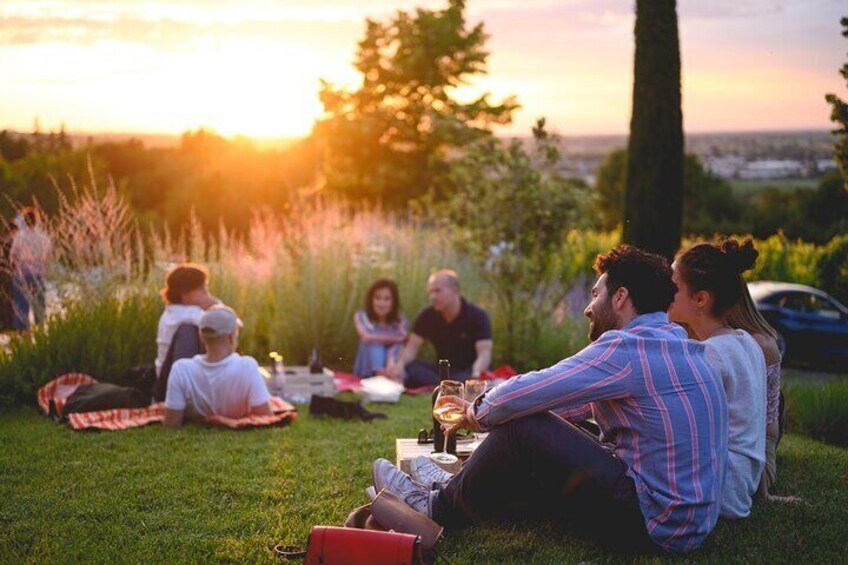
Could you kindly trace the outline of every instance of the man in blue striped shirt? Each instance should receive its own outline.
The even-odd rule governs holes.
[[[706,360],[703,344],[688,339],[685,330],[669,322],[666,313],[676,291],[667,260],[629,246],[619,246],[596,259],[597,278],[585,315],[590,319],[590,346],[549,368],[517,376],[466,404],[465,418],[457,427],[491,432],[459,472],[443,485],[420,485],[385,460],[375,462],[373,473],[376,490],[387,488],[402,497],[409,505],[450,529],[489,519],[548,515],[594,529],[616,546],[657,547],[678,553],[699,547],[717,522],[727,450],[727,405],[721,382]],[[599,439],[589,435],[559,415],[585,413],[589,408],[602,432]]]

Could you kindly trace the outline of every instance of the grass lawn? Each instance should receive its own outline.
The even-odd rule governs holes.
[[[0,414],[0,561],[7,563],[128,563],[175,562],[273,563],[272,545],[302,543],[313,524],[340,525],[352,508],[365,502],[364,488],[369,484],[370,464],[376,457],[394,458],[394,437],[412,437],[428,420],[429,397],[405,398],[397,405],[371,407],[388,413],[390,419],[369,424],[310,418],[305,412],[288,428],[238,431],[189,427],[171,432],[155,426],[120,432],[74,432],[43,417],[30,407]],[[756,504],[751,519],[735,524],[722,522],[702,549],[684,559],[688,562],[752,561],[829,563],[844,562],[848,548],[848,451],[789,434],[779,449],[780,492],[800,494],[807,504],[796,506]],[[615,554],[550,524],[496,524],[449,534],[441,544],[441,553],[449,563],[564,563],[620,561],[658,562],[682,559]]]

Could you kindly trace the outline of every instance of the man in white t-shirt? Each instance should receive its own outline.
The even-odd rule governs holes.
[[[208,353],[177,361],[173,366],[168,382],[165,403],[164,427],[177,427],[183,424],[185,418],[193,419],[219,415],[232,418],[238,418],[250,415],[268,415],[272,413],[269,403],[270,395],[255,359],[237,354],[238,330],[240,323],[236,314],[231,308],[224,306],[215,306],[204,312],[199,321],[200,336]]]

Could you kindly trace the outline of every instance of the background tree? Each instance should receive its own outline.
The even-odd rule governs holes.
[[[827,94],[826,99],[832,106],[831,120],[838,125],[838,128],[832,132],[837,136],[837,141],[834,145],[836,156],[844,181],[844,188],[848,191],[848,104],[844,101],[834,94]],[[848,39],[848,17],[842,17],[841,22],[843,29],[842,35]],[[840,73],[848,85],[848,61],[840,68]]]
[[[636,0],[634,83],[632,112],[628,150],[629,156],[626,181],[624,241],[671,258],[680,245],[683,204],[683,148],[684,142],[682,124],[679,40],[675,0]]]
[[[684,202],[682,228],[683,234],[710,235],[717,233],[733,233],[747,230],[741,223],[742,213],[741,204],[735,196],[729,183],[705,169],[698,157],[690,154],[685,156],[684,165]],[[593,204],[599,218],[598,228],[606,230],[618,229],[622,224],[628,155],[627,149],[620,149],[609,154],[598,168],[595,195]]]
[[[533,131],[533,149],[528,152],[520,140],[514,139],[508,143],[491,137],[471,146],[464,155],[452,164],[449,181],[457,189],[437,211],[461,250],[467,254],[494,291],[497,318],[503,321],[504,327],[496,329],[504,336],[504,357],[511,362],[519,350],[523,356],[537,346],[540,326],[546,324],[577,273],[573,271],[562,250],[569,230],[580,227],[588,198],[586,186],[582,182],[564,178],[556,171],[560,156],[557,137],[549,135],[544,128],[544,119],[539,121]]]
[[[481,23],[469,28],[464,18],[465,0],[449,0],[447,9],[436,11],[419,9],[413,14],[399,10],[393,19],[385,23],[367,20],[365,36],[359,43],[355,66],[362,75],[361,87],[352,92],[324,82],[319,96],[327,116],[315,124],[314,134],[326,150],[324,172],[329,188],[357,199],[380,200],[396,208],[436,187],[434,179],[447,173],[447,157],[451,151],[491,135],[492,125],[509,123],[517,104],[512,97],[498,104],[489,102],[489,94],[484,94],[469,102],[459,102],[456,97],[457,88],[468,83],[472,77],[486,73],[488,52],[483,48],[487,38]],[[444,191],[449,185],[443,181],[437,186]]]

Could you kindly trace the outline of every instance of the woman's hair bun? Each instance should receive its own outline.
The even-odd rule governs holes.
[[[721,251],[725,254],[729,264],[736,273],[743,273],[753,267],[759,254],[755,248],[752,239],[748,238],[741,244],[736,239],[730,238],[720,244]]]

